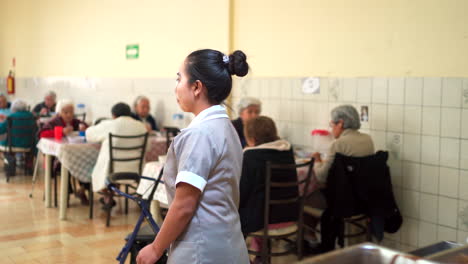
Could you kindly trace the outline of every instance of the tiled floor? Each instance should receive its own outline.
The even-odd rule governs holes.
[[[28,198],[31,191],[32,177],[20,175],[10,178],[10,182],[6,184],[6,180],[3,170],[3,165],[0,161],[0,263],[10,264],[29,263],[104,263],[117,263],[115,258],[123,245],[125,236],[131,231],[137,219],[140,210],[135,206],[131,206],[128,216],[123,214],[123,200],[119,201],[111,222],[111,227],[105,228],[105,215],[95,197],[95,215],[93,220],[88,219],[89,206],[82,206],[77,198],[71,195],[70,206],[67,212],[68,221],[59,221],[58,216],[58,208],[45,208],[43,200],[43,173],[34,188],[33,198]],[[294,255],[278,258],[273,258],[273,263],[294,263],[297,259]]]

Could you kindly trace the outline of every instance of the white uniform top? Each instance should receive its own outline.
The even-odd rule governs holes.
[[[245,241],[241,232],[240,220],[238,212],[239,196],[239,185],[242,163],[242,149],[238,136],[227,115],[223,106],[215,105],[201,112],[173,141],[169,149],[164,170],[164,176],[169,204],[174,198],[177,183],[182,182],[190,184],[202,192],[198,206],[193,217],[183,232],[170,247],[168,263],[206,263],[245,264],[249,262]]]

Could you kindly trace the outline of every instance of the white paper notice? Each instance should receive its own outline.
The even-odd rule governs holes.
[[[303,80],[302,87],[302,92],[306,94],[319,94],[320,92],[320,82],[319,78],[313,77],[308,77]]]

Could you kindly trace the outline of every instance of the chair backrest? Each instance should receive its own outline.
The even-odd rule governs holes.
[[[310,161],[299,164],[274,164],[267,160],[266,167],[265,192],[264,217],[264,230],[266,230],[270,220],[271,206],[276,205],[296,206],[298,209],[298,219],[299,225],[302,225],[302,218],[305,198],[307,193],[301,194],[298,189],[303,187],[306,191],[309,186],[313,169],[313,158]],[[301,180],[297,179],[293,181],[282,181],[279,176],[283,173],[287,173],[288,170],[296,170],[302,167],[308,167],[307,173],[306,177]],[[280,193],[282,188],[283,189],[290,193],[284,197],[278,197],[282,195],[275,197],[274,192]]]
[[[31,148],[35,147],[37,127],[36,120],[34,116],[28,117],[16,117],[8,116],[7,119],[7,137],[6,142],[7,140],[8,151],[11,152],[14,147]]]
[[[97,125],[103,121],[108,120],[111,118],[103,117],[99,117],[101,118],[97,118],[94,122],[94,125]]]
[[[179,134],[181,132],[179,128],[175,127],[163,127],[163,128],[166,133],[166,153],[167,151],[168,150],[173,138]]]
[[[114,173],[118,164],[121,163],[137,163],[138,169],[138,174],[142,174],[142,168],[144,157],[146,150],[146,146],[148,137],[148,133],[137,135],[116,135],[109,132],[109,154],[110,162],[109,173]]]
[[[75,114],[74,117],[75,118],[83,122],[85,122],[86,118],[86,113],[82,113],[78,114]]]

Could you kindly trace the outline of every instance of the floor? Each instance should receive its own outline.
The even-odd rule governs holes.
[[[94,220],[88,219],[89,207],[81,205],[78,199],[72,195],[70,201],[70,207],[67,212],[67,221],[58,220],[58,208],[45,208],[43,198],[43,173],[39,178],[34,188],[33,197],[29,198],[32,188],[32,177],[22,175],[22,171],[17,170],[19,175],[10,178],[10,182],[6,184],[6,180],[2,165],[0,161],[0,212],[2,212],[0,219],[0,263],[8,264],[13,263],[17,264],[24,263],[67,263],[73,264],[86,263],[117,263],[115,258],[124,244],[124,238],[132,229],[140,213],[136,206],[131,206],[128,215],[123,215],[123,200],[118,202],[111,221],[111,227],[105,228],[105,214],[100,208],[99,202],[95,200]],[[298,259],[293,255],[284,257],[273,258],[273,263],[294,263]]]

